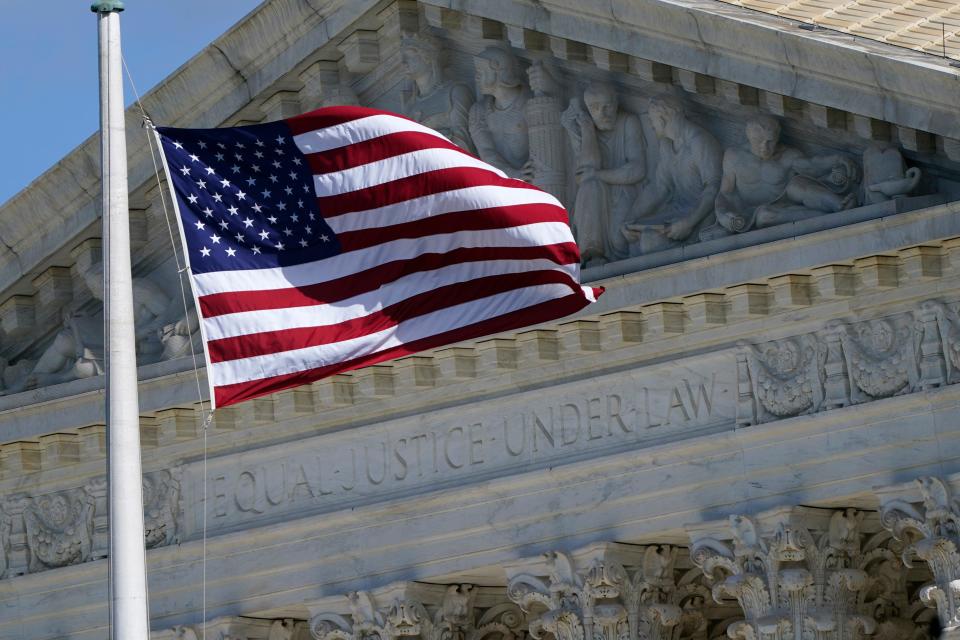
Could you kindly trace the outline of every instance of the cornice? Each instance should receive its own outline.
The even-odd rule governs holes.
[[[739,341],[773,341],[822,330],[829,321],[855,320],[912,312],[925,300],[958,301],[960,294],[953,284],[960,273],[960,220],[953,205],[825,232],[831,239],[806,236],[600,281],[608,289],[595,308],[573,319],[440,349],[343,375],[218,411],[209,439],[210,453],[225,453],[237,447],[257,447],[314,433],[362,428],[446,408],[486,406],[506,397],[620,372],[624,375],[681,359],[693,362],[723,351],[735,368],[733,349]],[[0,446],[4,484],[31,476],[31,483],[59,484],[86,472],[75,465],[102,460],[102,391],[95,377],[0,399],[0,420],[4,421],[6,445]],[[153,468],[199,455],[201,417],[196,383],[189,361],[180,360],[142,367],[140,391],[146,467]],[[928,239],[923,231],[939,232],[944,239]]]

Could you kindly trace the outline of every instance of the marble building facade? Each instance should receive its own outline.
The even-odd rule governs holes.
[[[163,199],[137,113],[127,113],[146,531],[153,638],[237,640],[642,640],[927,639],[931,618],[960,638],[960,300],[960,70],[926,54],[826,31],[711,0],[269,0],[149,93],[143,101],[154,122],[175,126],[226,126],[272,120],[328,104],[354,103],[394,110],[423,122],[514,177],[534,182],[566,203],[583,257],[583,280],[607,287],[600,301],[574,318],[407,357],[218,411],[205,433],[190,348],[198,339],[195,313],[183,305]],[[93,136],[0,209],[0,638],[102,640],[107,631],[107,534],[101,333],[98,144]]]

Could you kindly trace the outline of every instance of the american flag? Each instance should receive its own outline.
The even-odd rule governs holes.
[[[217,129],[157,128],[178,216],[203,335],[212,402],[221,407],[353,369],[440,346],[555,319],[575,312],[596,299],[603,289],[579,285],[579,253],[569,228],[566,211],[554,197],[469,155],[435,131],[395,114],[361,107],[330,107],[273,123]]]

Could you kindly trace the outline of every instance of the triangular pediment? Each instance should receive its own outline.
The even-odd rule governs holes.
[[[351,102],[402,112],[440,130],[486,160],[553,193],[568,207],[585,260],[584,278],[594,281],[634,273],[939,206],[960,196],[960,125],[955,115],[957,70],[928,56],[879,43],[845,38],[723,3],[647,1],[594,4],[560,0],[532,4],[514,0],[454,5],[437,0],[362,2],[267,2],[145,96],[143,104],[155,123],[182,126],[217,126],[274,120],[327,104]],[[0,209],[0,328],[0,354],[8,363],[4,385],[7,395],[97,375],[102,364],[101,307],[86,280],[99,259],[98,145],[94,135]],[[127,113],[131,184],[130,218],[139,291],[160,313],[145,312],[155,331],[141,338],[141,363],[166,372],[189,348],[177,265],[170,242],[170,207],[157,180],[137,108]],[[745,130],[779,127],[774,160],[763,160],[751,151]],[[683,141],[660,135],[650,104],[677,122]],[[590,103],[614,103],[609,128],[604,130],[590,111]],[[485,89],[477,71],[479,59],[497,75]],[[712,287],[736,285],[718,278]]]

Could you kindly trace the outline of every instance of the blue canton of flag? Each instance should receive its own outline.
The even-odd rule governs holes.
[[[191,268],[194,273],[286,266],[310,262],[337,254],[341,250],[337,238],[318,210],[312,176],[306,159],[296,146],[285,123],[276,123],[219,129],[180,129],[158,128],[177,200]]]

